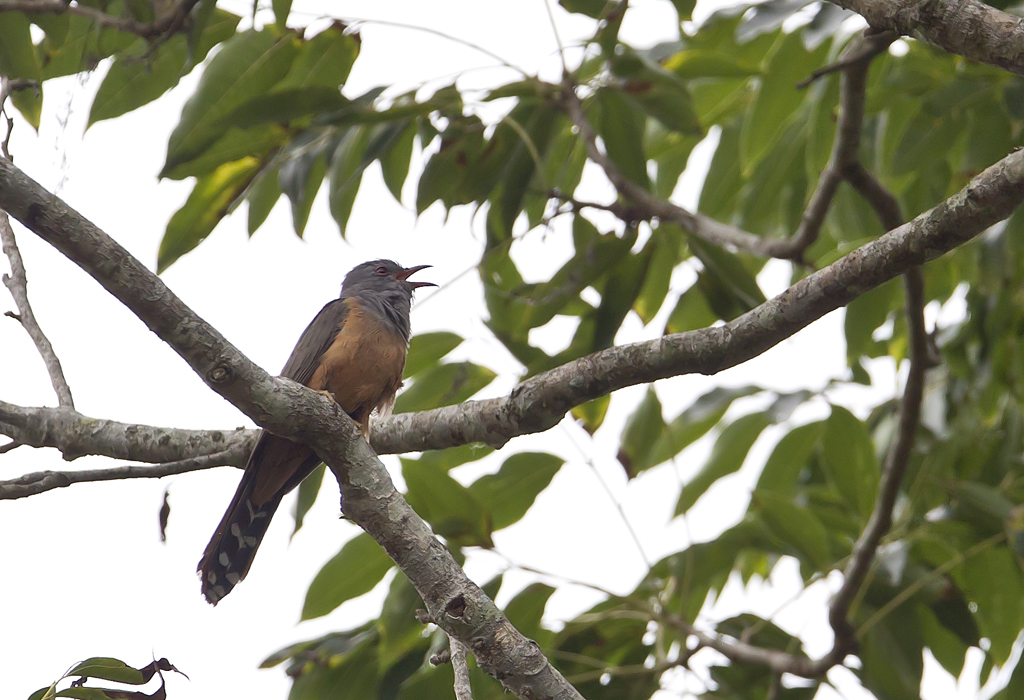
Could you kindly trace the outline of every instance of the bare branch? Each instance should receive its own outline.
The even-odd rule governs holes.
[[[70,461],[85,455],[100,455],[120,460],[151,463],[167,463],[217,453],[238,450],[245,454],[232,465],[243,468],[257,431],[239,428],[232,430],[186,430],[125,423],[89,417],[69,408],[23,407],[0,401],[0,433],[20,443],[38,448],[51,447],[60,450],[64,459]]]
[[[453,666],[454,674],[454,689],[456,700],[473,700],[467,657],[467,647],[455,639],[450,639],[451,655],[451,662]]]
[[[838,65],[843,66],[838,122],[830,157],[804,212],[798,229],[788,242],[794,252],[799,252],[800,257],[817,239],[823,223],[839,185],[844,178],[846,169],[857,162],[859,144],[863,122],[867,76],[872,59],[887,48],[896,38],[895,32],[874,33],[865,32],[846,47]]]
[[[90,20],[99,26],[117,30],[146,38],[154,38],[174,33],[181,27],[193,7],[197,4],[199,0],[179,0],[171,5],[162,16],[150,23],[142,23],[130,18],[111,15],[89,6],[64,0],[0,0],[0,12],[21,12],[39,14],[66,14],[80,16]]]
[[[48,471],[31,473],[9,481],[0,481],[0,500],[16,499],[31,496],[54,489],[66,487],[76,483],[94,482],[140,478],[161,478],[166,476],[224,466],[234,466],[238,460],[247,458],[248,454],[235,447],[231,450],[199,457],[156,465],[128,465],[102,469],[58,472]]]
[[[1024,19],[996,9],[976,0],[830,0],[834,4],[858,13],[873,27],[880,29],[890,29],[975,61],[999,67],[1019,75],[1024,75]]]
[[[24,446],[24,443],[12,440],[12,441],[0,447],[0,455],[4,454],[20,447]]]
[[[4,274],[2,280],[14,299],[19,311],[17,319],[33,341],[45,365],[60,406],[74,408],[73,396],[62,370],[61,364],[50,342],[39,326],[28,299],[26,271],[6,212],[0,209],[0,243],[10,262],[11,275]]]
[[[856,49],[851,45],[843,54],[837,62],[814,70],[810,76],[796,84],[797,89],[803,89],[822,77],[838,72],[842,72],[854,67],[857,63],[869,62],[876,56],[886,50],[899,35],[893,30],[878,31],[869,26],[862,35],[862,41],[856,42]]]

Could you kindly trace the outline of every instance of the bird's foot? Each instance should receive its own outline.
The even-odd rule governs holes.
[[[332,392],[325,390],[320,390],[316,392],[329,398],[332,402],[337,403],[337,400],[335,396]]]

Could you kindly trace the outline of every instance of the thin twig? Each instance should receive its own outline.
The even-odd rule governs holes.
[[[874,57],[883,52],[898,38],[898,34],[893,30],[873,31],[869,26],[862,35],[863,41],[858,42],[854,50],[845,51],[837,62],[817,69],[807,78],[795,84],[798,89],[804,89],[817,80],[825,76],[838,72],[846,71],[861,62],[870,62]]]
[[[466,646],[456,639],[450,637],[451,661],[454,673],[454,689],[456,700],[473,700],[467,658],[467,650]]]
[[[15,440],[12,441],[0,447],[0,455],[5,454],[14,450],[25,445],[25,444]]]
[[[16,499],[36,495],[43,492],[77,483],[119,480],[134,478],[161,478],[166,476],[224,466],[232,466],[237,456],[234,450],[227,450],[219,453],[155,465],[128,465],[103,469],[59,472],[55,471],[45,471],[26,474],[16,479],[0,482],[0,500]]]
[[[896,38],[890,31],[882,34],[862,35],[851,42],[844,51],[841,61],[844,67],[841,82],[838,121],[831,154],[805,210],[797,230],[788,241],[793,253],[801,255],[818,239],[821,227],[840,184],[846,175],[846,171],[857,162],[865,107],[867,75],[871,60]]]
[[[50,342],[39,326],[28,299],[26,272],[7,213],[0,209],[0,243],[10,262],[11,275],[4,274],[2,279],[12,296],[18,308],[18,320],[32,340],[44,362],[60,406],[74,409],[74,404],[72,394],[63,372],[60,362]]]

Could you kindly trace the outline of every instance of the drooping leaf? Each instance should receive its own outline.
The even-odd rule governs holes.
[[[709,459],[701,469],[683,488],[676,506],[675,514],[679,515],[689,510],[697,500],[702,495],[719,479],[739,470],[753,444],[770,422],[770,418],[764,413],[753,413],[742,417],[723,429],[716,442]]]
[[[764,520],[774,535],[796,551],[819,571],[827,570],[833,561],[826,528],[809,509],[801,507],[789,499],[772,491],[754,491],[753,499]]]
[[[20,78],[41,82],[42,74],[41,67],[31,37],[29,21],[25,14],[18,12],[0,12],[0,74],[8,78]],[[11,96],[12,101],[32,127],[39,130],[41,114],[41,83],[38,91],[27,89],[14,92]]]
[[[404,377],[409,378],[433,365],[463,342],[463,338],[455,333],[441,331],[415,335],[411,340],[407,354]]]
[[[871,439],[863,423],[845,408],[833,405],[831,417],[827,420],[823,440],[824,465],[829,478],[852,511],[866,521],[874,506],[880,479],[880,469],[875,456]]]
[[[141,39],[124,55],[118,55],[105,76],[92,103],[87,127],[99,121],[120,116],[154,100],[176,85],[181,77],[195,65],[203,61],[210,50],[233,35],[241,18],[229,12],[217,9],[207,23],[197,42],[190,63],[188,38],[183,35],[174,35],[158,46],[150,57],[150,43]]]
[[[546,453],[524,452],[513,455],[506,460],[496,474],[485,475],[469,486],[469,490],[484,506],[490,514],[492,530],[497,531],[518,522],[527,512],[537,497],[549,484],[564,462],[561,458]]]
[[[416,611],[425,606],[416,590],[403,573],[398,572],[392,580],[388,595],[385,599],[377,625],[380,636],[380,642],[378,646],[378,662],[380,669],[385,670],[391,667],[403,657],[414,647],[421,642],[424,626],[417,620]]]
[[[797,480],[814,450],[818,449],[825,427],[824,422],[818,421],[793,429],[779,440],[765,465],[757,484],[757,490],[765,492],[769,491],[785,495],[792,494],[796,487]]]
[[[166,161],[162,171],[166,173],[178,165],[198,157],[230,127],[223,118],[243,103],[266,92],[275,85],[287,74],[298,51],[298,43],[294,34],[279,36],[270,29],[238,33],[223,43],[220,50],[205,69],[197,90],[184,106],[179,122],[170,136]]]
[[[364,594],[376,586],[394,563],[379,545],[366,533],[360,533],[346,543],[339,552],[324,565],[314,578],[307,591],[300,620],[308,620],[328,614],[346,601]]]
[[[223,165],[212,173],[198,179],[186,203],[171,217],[159,248],[157,262],[157,272],[161,273],[183,255],[193,249],[207,237],[227,212],[231,205],[246,188],[259,171],[260,163],[256,158],[246,158],[235,162]]]
[[[596,122],[598,132],[604,142],[608,155],[628,178],[645,189],[650,189],[646,160],[643,148],[644,123],[641,112],[627,98],[622,92],[611,88],[598,89],[596,98],[599,109],[599,118]]]
[[[492,525],[487,507],[475,493],[463,486],[448,474],[446,470],[430,464],[408,461],[403,464],[403,476],[408,488],[407,499],[412,507],[431,525],[435,533],[460,546],[470,545],[488,547],[493,547],[490,537]]]
[[[394,409],[396,413],[417,411],[449,405],[464,401],[488,385],[498,375],[490,369],[468,362],[442,364],[423,372],[410,387],[401,393],[396,401]]]
[[[535,639],[542,630],[540,626],[542,616],[548,600],[555,591],[554,587],[541,583],[532,583],[513,597],[506,606],[504,610],[506,616],[516,629],[529,638]]]
[[[623,433],[620,439],[620,447],[617,457],[628,478],[632,478],[642,471],[651,467],[649,456],[656,442],[661,436],[665,428],[661,403],[653,387],[649,387],[643,399],[628,419]]]
[[[294,509],[294,527],[291,535],[292,539],[303,525],[304,518],[314,504],[321,487],[326,467],[322,463],[300,483]]]

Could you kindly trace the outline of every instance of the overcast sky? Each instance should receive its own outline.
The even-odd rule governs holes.
[[[17,699],[50,682],[76,661],[91,656],[114,656],[136,666],[164,656],[192,678],[168,677],[171,698],[285,698],[290,684],[281,669],[256,670],[263,658],[287,644],[358,624],[377,615],[386,585],[318,620],[297,624],[306,588],[315,573],[358,529],[338,519],[337,487],[327,482],[303,529],[289,544],[291,498],[282,506],[245,582],[214,610],[202,600],[194,567],[237,485],[239,471],[227,468],[163,479],[82,485],[1,504],[0,695]],[[294,236],[285,199],[251,240],[246,237],[244,209],[221,224],[206,242],[162,275],[169,287],[254,361],[277,373],[305,325],[326,301],[336,297],[345,272],[361,260],[390,256],[404,265],[433,264],[421,277],[443,286],[421,291],[412,314],[413,331],[454,330],[468,339],[452,357],[477,361],[501,373],[480,396],[501,396],[513,387],[522,368],[485,329],[481,288],[472,267],[480,258],[482,222],[460,208],[447,217],[437,204],[418,218],[388,194],[376,165],[368,169],[348,227],[349,239],[341,240],[323,196],[316,201],[303,241]],[[533,568],[625,593],[645,574],[647,562],[718,534],[741,517],[760,466],[780,433],[766,430],[741,473],[720,481],[685,519],[670,520],[680,483],[699,468],[710,447],[704,439],[675,461],[628,483],[614,456],[624,419],[646,389],[639,387],[616,392],[607,424],[594,441],[568,420],[546,434],[513,440],[499,455],[454,473],[467,484],[517,450],[545,450],[568,461],[523,522],[494,535],[498,553]],[[191,182],[157,181],[169,135],[197,81],[198,70],[160,101],[83,132],[91,100],[107,67],[105,62],[91,76],[47,82],[41,132],[17,121],[10,148],[17,165],[80,211],[152,268],[165,223],[187,196]],[[90,416],[174,427],[231,428],[252,423],[204,385],[178,357],[83,272],[17,225],[35,312],[59,354],[80,411]],[[558,77],[557,45],[543,2],[337,2],[328,4],[338,17],[373,18],[432,28],[485,46],[527,72]],[[436,35],[370,23],[361,26],[362,52],[344,92],[355,96],[376,85],[440,86],[462,71],[460,86],[484,88],[515,77],[488,56]],[[755,384],[777,389],[820,388],[845,374],[841,313],[834,313],[750,363],[713,377],[686,377],[658,382],[657,390],[669,418],[713,386]],[[747,596],[734,580],[710,614],[718,618],[749,609],[811,639],[810,655],[825,653],[831,640],[822,608],[837,576],[795,599],[799,579],[795,562],[784,562],[768,584],[753,583]],[[56,405],[41,361],[15,321],[0,322],[0,399],[23,405]],[[528,234],[512,251],[530,281],[549,277],[573,252],[565,229]],[[640,46],[675,37],[675,14],[669,2],[649,0],[632,4],[621,34]],[[830,392],[830,398],[857,411],[896,393],[896,372],[885,363],[875,366],[876,388]],[[56,451],[24,448],[0,457],[2,479],[38,470],[69,468]],[[595,603],[599,594],[582,586],[564,586],[551,598],[544,619],[553,626]],[[677,295],[694,279],[692,267],[677,269],[663,314],[645,329],[634,315],[628,318],[616,342],[656,337]],[[692,207],[714,138],[696,152],[675,199]],[[930,661],[926,698],[975,697],[976,685],[959,687]],[[530,337],[548,349],[564,348],[575,322],[559,317]],[[569,47],[593,31],[591,22],[553,8],[563,42]],[[466,571],[481,583],[508,566],[495,553],[475,552]],[[783,264],[770,264],[760,278],[767,294],[781,292],[786,276]],[[499,605],[538,576],[514,570],[506,575]],[[166,545],[159,542],[157,515],[167,485],[172,508]],[[829,675],[850,700],[867,696],[841,668]],[[587,171],[588,199],[606,198],[610,189],[601,175]],[[296,3],[295,26],[320,16],[317,3]],[[692,674],[677,673],[667,684],[674,691],[701,687]],[[796,412],[795,424],[826,415],[822,401]],[[112,466],[105,458],[81,458],[73,468]],[[221,3],[247,17],[251,2]],[[402,486],[397,457],[385,457],[397,482]],[[15,308],[5,292],[0,292],[0,311]],[[734,407],[740,413],[759,405],[748,401]],[[628,528],[644,543],[640,553]],[[819,698],[841,697],[825,688]]]

